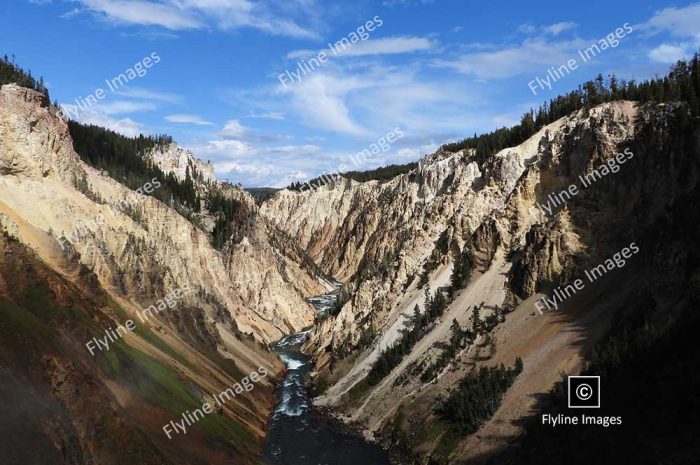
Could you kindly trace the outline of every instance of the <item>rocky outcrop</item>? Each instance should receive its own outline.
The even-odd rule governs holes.
[[[185,180],[189,173],[191,180],[204,183],[216,181],[213,164],[210,161],[204,162],[196,158],[190,151],[185,149],[174,143],[169,143],[162,145],[157,145],[148,153],[148,157],[163,171],[167,173],[172,173],[179,180]]]

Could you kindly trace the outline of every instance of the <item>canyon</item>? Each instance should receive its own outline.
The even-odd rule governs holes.
[[[691,245],[696,215],[689,206],[698,200],[700,132],[685,120],[689,109],[678,103],[641,104],[630,100],[616,100],[577,110],[541,127],[520,144],[499,150],[483,161],[472,148],[441,150],[421,158],[416,168],[386,181],[359,182],[342,177],[310,191],[285,189],[258,203],[242,188],[215,180],[212,166],[172,142],[154,147],[147,156],[150,163],[181,181],[193,180],[194,191],[235,200],[245,214],[237,234],[217,249],[210,239],[219,218],[206,205],[191,217],[149,195],[135,194],[112,174],[89,165],[75,151],[69,127],[42,93],[10,83],[0,88],[0,304],[0,350],[7,381],[0,385],[3,398],[23,406],[2,417],[8,432],[0,441],[36,442],[36,451],[16,450],[16,461],[40,456],[47,463],[97,463],[190,464],[264,463],[262,449],[276,402],[275,389],[286,370],[271,345],[289,335],[308,330],[308,338],[299,345],[308,358],[314,405],[389,450],[397,463],[481,463],[512,451],[512,441],[527,430],[522,421],[539,411],[538,397],[550,391],[565,373],[577,373],[585,367],[587,354],[615,327],[621,308],[654,303],[644,318],[669,327],[697,287],[696,250]],[[435,409],[478,369],[522,366],[491,416],[472,433],[458,433]],[[168,440],[161,426],[261,368],[273,374],[206,417],[178,441]],[[561,303],[555,311],[539,312],[536,303],[635,241],[640,253]],[[92,338],[138,314],[176,289],[190,289],[174,306],[139,324],[112,347],[93,356],[84,345]],[[385,353],[398,344],[437,298],[445,305],[391,369],[377,381],[371,374]],[[539,206],[598,167],[613,165],[619,153],[634,154],[619,172],[610,173],[546,213]],[[308,299],[335,291],[336,279],[342,283],[337,307],[319,316]],[[472,339],[445,355],[454,335],[473,327]],[[135,195],[134,212],[112,208]],[[464,263],[473,264],[465,279],[455,279]],[[80,225],[82,234],[69,236]]]

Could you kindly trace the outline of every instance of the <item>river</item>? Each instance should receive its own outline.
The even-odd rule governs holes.
[[[343,430],[327,420],[314,409],[309,396],[308,383],[312,364],[309,357],[300,352],[300,347],[307,338],[310,330],[306,330],[285,337],[272,346],[287,367],[287,372],[281,384],[276,391],[278,402],[271,418],[264,453],[266,461],[271,465],[390,465],[388,455],[383,449]],[[321,317],[330,309],[335,301],[335,294],[330,294],[309,299]]]

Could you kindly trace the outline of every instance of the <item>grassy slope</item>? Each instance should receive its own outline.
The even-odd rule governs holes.
[[[155,431],[132,412],[125,412],[116,402],[104,383],[108,379],[118,384],[160,413],[164,423],[171,418],[177,419],[184,411],[202,407],[199,392],[170,367],[120,340],[107,352],[98,352],[94,360],[82,344],[94,336],[104,336],[103,330],[115,324],[98,309],[118,310],[102,291],[87,292],[55,275],[19,244],[2,236],[0,240],[0,352],[4,377],[0,375],[0,390],[5,398],[18,398],[18,392],[31,392],[31,396],[19,397],[18,402],[0,422],[0,431],[16,431],[11,435],[0,435],[0,451],[11,447],[10,440],[37,445],[31,450],[16,450],[9,463],[82,463],[83,457],[92,457],[96,463],[111,463],[118,456],[122,463],[157,464],[180,463],[214,463],[200,452],[209,450],[214,455],[236,457],[243,463],[258,463],[255,441],[248,430],[225,416],[213,414],[205,417],[194,428],[200,433],[189,433],[186,441],[201,440],[193,449],[199,452],[178,450],[182,441],[167,441],[161,431]],[[140,334],[156,347],[178,359],[183,358],[157,336],[140,327]],[[67,451],[69,456],[63,462],[55,459]],[[27,410],[38,410],[39,415],[28,415]]]

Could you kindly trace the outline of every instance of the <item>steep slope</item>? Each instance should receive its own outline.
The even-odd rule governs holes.
[[[315,402],[345,410],[345,419],[362,423],[368,436],[375,435],[407,460],[416,455],[418,464],[430,457],[437,463],[489,455],[521,431],[517,421],[534,411],[534,395],[548,391],[563,371],[573,373],[581,369],[583,357],[607,331],[620,303],[643,288],[661,302],[655,311],[674,319],[673,300],[662,301],[667,292],[650,278],[659,268],[665,271],[664,285],[687,282],[691,256],[680,249],[686,238],[678,232],[670,241],[658,242],[652,237],[673,204],[697,196],[699,134],[687,107],[679,104],[644,105],[622,100],[578,111],[545,126],[521,145],[502,150],[482,163],[476,162],[473,151],[439,152],[423,159],[416,170],[385,183],[344,181],[303,193],[282,192],[263,203],[262,212],[305,247],[323,269],[345,279],[352,278],[349,298],[337,315],[320,323],[306,348],[314,354],[324,392]],[[517,356],[523,359],[524,369],[503,399],[500,408],[473,435],[460,434],[436,416],[434,407],[480,366],[512,365]],[[396,361],[384,356],[416,322],[415,306],[423,313],[444,289],[447,302],[439,317],[425,328],[417,341]],[[537,301],[559,286],[569,284],[602,263],[595,280],[550,312]],[[456,258],[475,265],[474,273],[465,284],[451,279]],[[369,374],[382,355],[382,363],[394,363],[379,380]],[[454,344],[453,320],[470,335]],[[457,350],[445,362],[446,347]],[[438,292],[424,297],[425,286]],[[628,272],[634,266],[634,280]]]
[[[235,363],[207,353],[202,345],[196,350],[166,330],[154,331],[140,326],[132,339],[117,341],[111,349],[91,356],[83,344],[92,337],[104,337],[104,328],[113,327],[126,311],[99,288],[95,276],[77,263],[65,263],[75,273],[70,281],[52,270],[14,237],[3,231],[0,241],[0,354],[3,374],[0,387],[4,401],[0,423],[0,448],[3,452],[3,463],[112,464],[120,463],[161,464],[197,464],[230,463],[231,457],[236,457],[237,463],[261,463],[259,452],[268,412],[272,405],[272,379],[266,379],[251,392],[225,403],[225,414],[207,416],[181,440],[169,440],[160,428],[170,420],[201,406],[206,394],[220,392],[242,379],[249,366],[261,366],[272,372],[278,367],[272,356],[249,345],[246,349],[248,359],[241,358]]]
[[[147,196],[136,194],[110,178],[82,163],[72,150],[71,143],[65,124],[51,113],[41,94],[10,85],[1,88],[2,112],[0,123],[2,134],[2,200],[6,215],[19,218],[37,228],[54,236],[55,240],[41,243],[38,237],[28,236],[25,240],[48,258],[60,248],[79,253],[81,262],[95,272],[104,286],[122,294],[143,299],[160,298],[172,289],[188,286],[196,289],[203,308],[221,309],[232,318],[237,331],[250,334],[264,342],[275,340],[288,332],[302,329],[313,321],[313,312],[302,296],[320,293],[324,287],[297,265],[269,245],[270,230],[263,220],[247,229],[248,236],[225,253],[220,253],[211,246],[207,235],[169,207]],[[242,191],[237,191],[241,200],[248,203],[249,211],[256,208],[251,198]]]
[[[21,437],[24,443],[35,442],[42,452],[18,451],[15,463],[27,463],[40,455],[53,463],[113,463],[122,447],[134,454],[133,463],[228,463],[235,456],[238,463],[260,463],[260,450],[272,404],[273,379],[284,367],[264,344],[311,325],[315,312],[304,298],[323,293],[329,286],[306,261],[305,253],[259,215],[253,199],[242,190],[198,176],[199,189],[215,189],[222,197],[236,197],[248,221],[221,251],[213,247],[206,225],[195,225],[176,210],[146,194],[158,188],[161,180],[155,179],[137,193],[83,162],[74,151],[68,127],[41,93],[11,84],[0,87],[0,225],[13,242],[4,245],[1,263],[4,304],[3,371],[10,374],[1,387],[14,400],[23,391],[36,393],[43,413],[32,425],[20,426],[23,416],[12,409],[2,427],[15,432],[3,438]],[[268,373],[238,396],[192,427],[181,439],[169,440],[161,428],[171,420],[179,421],[216,395],[236,385],[260,369]],[[191,166],[189,155],[170,145],[166,151],[179,153],[178,163],[168,164],[164,154],[151,154],[166,171],[179,175],[181,161]],[[200,218],[213,223],[218,212],[204,212]],[[36,301],[32,285],[42,296]]]

